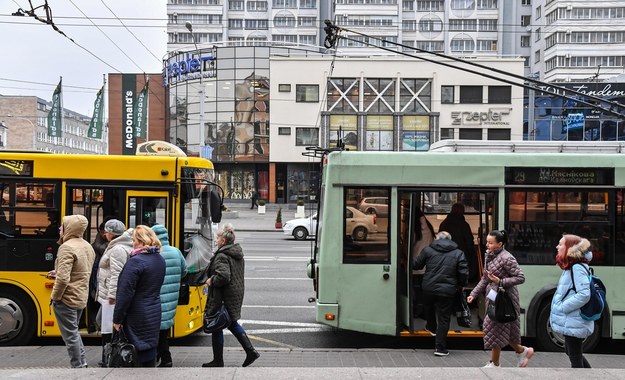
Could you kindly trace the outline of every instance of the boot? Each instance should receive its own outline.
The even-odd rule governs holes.
[[[212,361],[207,363],[203,363],[201,367],[224,367],[223,354],[223,344],[215,344],[215,342],[213,342],[213,346],[212,347],[213,351],[213,355],[214,357]]]
[[[240,334],[234,334],[237,339],[245,351],[246,353],[246,358],[242,366],[242,367],[246,367],[250,365],[260,357],[260,355],[254,348],[248,337],[246,333]]]
[[[104,348],[106,344],[111,342],[112,338],[112,334],[101,334],[102,340],[102,351],[101,360],[98,364],[99,367],[107,367],[106,359],[105,356],[104,352]]]

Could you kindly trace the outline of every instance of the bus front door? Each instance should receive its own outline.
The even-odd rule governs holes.
[[[165,191],[128,191],[126,195],[126,211],[127,219],[126,223],[128,228],[133,228],[139,225],[146,225],[150,227],[154,225],[159,224],[166,226],[170,231],[171,227],[170,225],[171,217],[167,211],[171,208],[168,207],[169,193]]]

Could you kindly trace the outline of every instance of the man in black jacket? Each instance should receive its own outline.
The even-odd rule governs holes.
[[[467,282],[469,272],[467,262],[464,254],[452,239],[451,234],[443,230],[437,234],[436,238],[429,247],[424,248],[420,255],[415,259],[414,268],[419,269],[426,267],[422,283],[424,302],[427,317],[426,328],[431,334],[436,336],[435,341],[435,356],[449,356],[446,346],[447,333],[449,329],[450,319],[453,309],[454,296]]]

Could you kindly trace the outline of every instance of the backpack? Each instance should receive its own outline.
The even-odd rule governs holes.
[[[583,265],[582,266],[587,272],[590,279],[590,299],[585,305],[580,308],[580,315],[584,320],[595,321],[600,319],[604,308],[606,304],[606,287],[600,279],[594,275],[594,272],[591,267],[590,269]],[[571,279],[573,287],[566,292],[563,298],[564,299],[572,289],[575,292],[577,292],[575,285],[573,272],[571,267]]]

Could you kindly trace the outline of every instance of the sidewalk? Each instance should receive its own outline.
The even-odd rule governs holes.
[[[235,229],[239,231],[271,231],[283,233],[281,229],[276,229],[275,224],[276,216],[279,208],[282,208],[282,223],[295,218],[296,206],[293,204],[266,204],[265,209],[265,214],[259,214],[257,208],[251,209],[251,201],[239,202],[226,201],[224,204],[228,211],[223,212],[222,220],[220,224],[227,223],[232,223]],[[306,216],[316,212],[316,204],[306,205]]]
[[[489,353],[481,350],[452,350],[450,356],[442,358],[433,356],[432,350],[414,349],[307,349],[259,348],[261,356],[251,367],[241,368],[245,353],[239,348],[225,348],[224,355],[226,368],[201,368],[202,363],[210,360],[212,355],[210,347],[171,346],[175,368],[116,369],[96,368],[102,348],[98,346],[86,346],[89,369],[69,369],[69,360],[64,346],[29,346],[25,347],[0,347],[0,378],[37,379],[78,379],[91,378],[98,379],[153,378],[184,379],[206,377],[222,379],[373,379],[398,378],[403,379],[429,378],[438,379],[508,379],[512,378],[553,379],[576,378],[582,376],[579,369],[570,369],[568,359],[563,353],[536,352],[528,368],[516,368],[516,357],[512,351],[502,352],[501,368],[480,368],[489,359]],[[587,354],[587,359],[595,368],[583,371],[583,379],[625,379],[625,362],[622,355],[609,355]]]

